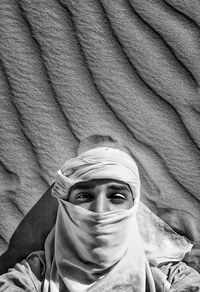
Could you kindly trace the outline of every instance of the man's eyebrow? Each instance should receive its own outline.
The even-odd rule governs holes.
[[[77,189],[81,189],[85,190],[86,189],[90,189],[94,187],[94,185],[86,183],[79,183],[75,184],[72,188],[72,190]]]
[[[75,190],[77,189],[84,190],[88,190],[93,188],[98,184],[95,182],[89,181],[91,182],[81,182],[74,185],[71,190]],[[118,184],[113,183],[109,185],[108,184],[108,189],[116,190],[117,191],[121,191],[125,190],[127,191],[131,191],[129,186],[126,184]]]
[[[112,189],[120,191],[126,190],[127,191],[131,191],[128,185],[111,185],[107,188],[110,189]]]

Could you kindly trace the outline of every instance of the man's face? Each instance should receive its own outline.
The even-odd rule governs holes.
[[[130,189],[128,185],[122,182],[114,180],[108,179],[97,179],[89,181],[77,183],[77,184],[73,186],[70,192],[69,198],[69,202],[79,206],[93,212],[100,213],[117,210],[128,209],[133,206],[134,202],[133,196]]]

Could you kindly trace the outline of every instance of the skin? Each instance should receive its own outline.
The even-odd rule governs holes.
[[[97,179],[93,180],[79,183],[73,186],[70,192],[69,198],[69,202],[79,206],[93,212],[100,213],[117,210],[128,209],[132,207],[134,203],[133,196],[130,187],[126,184],[122,182],[114,180],[108,179]]]

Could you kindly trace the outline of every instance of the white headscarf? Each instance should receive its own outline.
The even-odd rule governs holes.
[[[132,158],[126,153],[116,149],[101,147],[83,153],[76,158],[69,160],[58,172],[52,193],[58,200],[59,204],[57,218],[55,226],[48,237],[45,244],[45,252],[47,267],[43,289],[43,292],[57,292],[68,291],[72,292],[87,291],[132,291],[142,292],[146,291],[148,284],[148,291],[152,292],[156,291],[154,282],[149,265],[149,259],[152,263],[156,264],[166,260],[163,254],[165,248],[171,244],[169,237],[162,233],[159,239],[159,243],[161,250],[161,255],[155,246],[158,235],[153,240],[149,237],[148,230],[143,230],[143,238],[141,239],[136,215],[139,204],[140,190],[140,180],[137,166]],[[121,181],[129,185],[134,198],[134,206],[127,210],[119,210],[102,213],[95,213],[72,204],[68,201],[70,190],[73,185],[80,182],[93,180],[94,179],[111,179]],[[184,248],[171,249],[170,254],[167,254],[167,261],[171,257],[183,257],[185,252],[192,247],[187,243],[184,242]],[[146,257],[145,249],[148,252]],[[167,239],[162,242],[163,238]]]

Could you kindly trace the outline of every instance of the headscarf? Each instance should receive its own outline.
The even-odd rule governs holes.
[[[133,291],[141,292],[148,291],[152,292],[156,291],[154,282],[149,263],[158,264],[163,261],[169,261],[170,255],[173,259],[182,257],[187,250],[191,247],[188,242],[184,244],[184,248],[174,248],[170,249],[170,253],[165,259],[163,246],[166,248],[172,242],[162,231],[159,240],[159,247],[155,247],[158,236],[152,240],[148,234],[148,230],[144,231],[142,238],[138,227],[137,210],[139,206],[140,190],[140,180],[137,166],[133,159],[127,154],[121,150],[104,147],[100,147],[85,152],[77,157],[67,161],[57,174],[54,187],[52,193],[58,200],[59,204],[57,217],[55,226],[49,235],[45,243],[45,253],[47,266],[43,288],[43,292],[47,292],[68,291],[72,292],[101,291]],[[71,187],[79,182],[95,180],[93,179],[111,179],[123,182],[129,185],[134,199],[134,204],[129,210],[118,210],[101,213],[96,213],[85,209],[79,206],[72,204],[68,201]],[[157,252],[160,246],[161,253]],[[142,225],[141,229],[146,229]],[[165,238],[164,242],[161,241]]]

